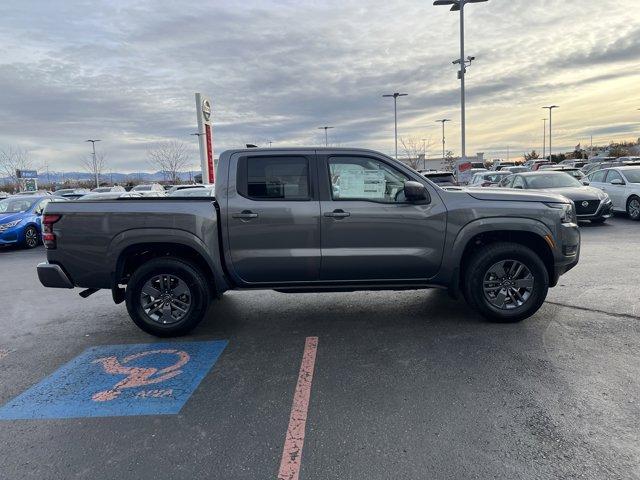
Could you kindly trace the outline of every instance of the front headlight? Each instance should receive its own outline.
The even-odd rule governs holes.
[[[572,203],[554,203],[550,202],[548,203],[544,203],[548,206],[552,208],[562,210],[561,219],[561,223],[576,223],[577,219],[574,207]]]
[[[605,203],[607,203],[611,201],[609,196],[606,192],[600,191],[598,193],[599,200]]]
[[[23,219],[19,219],[14,221],[2,224],[0,224],[0,228],[1,227],[5,230],[13,227],[19,224],[22,220]]]

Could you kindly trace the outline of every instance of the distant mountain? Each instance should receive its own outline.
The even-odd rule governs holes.
[[[126,174],[118,172],[110,172],[100,175],[100,182],[124,184],[130,181],[141,182],[147,183],[164,181],[168,179],[166,175],[161,172],[150,173],[148,172],[139,172]],[[50,171],[48,174],[45,172],[39,172],[38,183],[52,183],[61,184],[68,180],[75,181],[93,181],[92,175],[85,172],[54,172]],[[190,172],[180,172],[179,177],[183,182],[187,182],[193,179],[196,174],[200,174],[200,171],[192,171]],[[12,182],[9,177],[0,177],[0,185]]]

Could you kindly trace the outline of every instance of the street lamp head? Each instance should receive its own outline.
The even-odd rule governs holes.
[[[555,108],[560,108],[560,107],[556,105],[554,105],[550,106],[542,107],[543,109],[547,109],[551,110]]]
[[[400,93],[396,92],[392,94],[383,94],[382,97],[391,97],[396,98],[404,96],[408,96],[408,94],[404,93]]]
[[[467,60],[470,62],[475,60],[477,58],[474,56],[469,56],[468,55]]]

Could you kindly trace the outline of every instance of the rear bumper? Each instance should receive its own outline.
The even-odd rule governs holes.
[[[70,289],[75,287],[67,275],[59,265],[44,262],[37,265],[37,269],[38,277],[42,285],[46,287],[57,288],[66,288]]]

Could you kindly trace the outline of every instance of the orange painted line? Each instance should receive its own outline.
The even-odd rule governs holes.
[[[306,423],[316,356],[318,341],[318,337],[307,337],[297,383],[294,395],[290,418],[285,440],[279,473],[278,480],[299,480],[302,453],[304,442]]]

